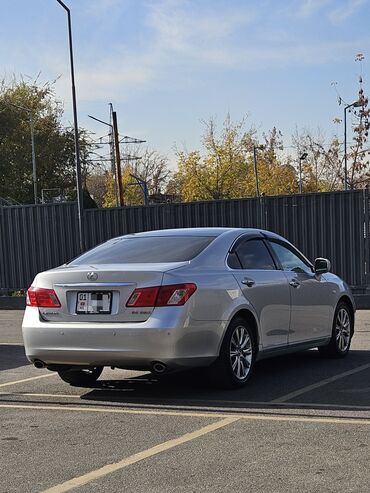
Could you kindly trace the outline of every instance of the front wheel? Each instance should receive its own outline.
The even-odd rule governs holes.
[[[334,358],[341,358],[346,356],[349,351],[353,332],[353,316],[347,304],[343,302],[340,302],[336,309],[333,322],[332,335],[330,341],[326,346],[322,346],[318,348],[321,355]]]
[[[216,379],[217,384],[227,388],[238,388],[244,386],[251,376],[254,365],[256,353],[256,346],[253,331],[247,322],[242,317],[236,317],[230,324],[225,335],[221,348],[219,357],[211,369],[213,379]]]
[[[103,367],[92,367],[88,368],[78,369],[74,369],[59,371],[58,373],[61,379],[65,382],[70,384],[74,386],[88,386],[94,384],[101,374],[103,370]]]

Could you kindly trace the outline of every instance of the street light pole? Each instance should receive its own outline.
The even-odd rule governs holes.
[[[80,157],[79,138],[76,97],[75,84],[74,67],[73,52],[72,35],[71,16],[70,9],[60,0],[56,0],[64,9],[67,13],[68,23],[69,50],[70,56],[71,83],[72,87],[72,103],[73,107],[74,129],[75,153],[76,181],[78,214],[79,242],[81,253],[85,248],[84,242],[83,221],[83,194],[82,187],[81,164]]]
[[[134,174],[130,173],[130,176],[134,178],[135,179],[142,190],[144,199],[144,205],[147,206],[149,205],[149,195],[148,190],[147,181],[146,181]]]
[[[361,106],[361,101],[355,101],[355,102],[344,107],[344,190],[348,190],[348,175],[347,156],[347,110],[352,107],[357,107]]]
[[[32,158],[33,179],[34,196],[34,200],[35,206],[37,203],[37,176],[36,163],[35,150],[34,129],[34,124],[32,114],[30,111],[29,116],[30,120],[31,138]]]
[[[256,145],[253,145],[253,154],[254,166],[255,180],[256,192],[256,196],[258,197],[260,196],[259,185],[258,175],[257,158],[257,150]]]
[[[306,159],[307,158],[307,154],[305,151],[299,158],[299,193],[302,194],[303,192],[302,175],[302,161]]]

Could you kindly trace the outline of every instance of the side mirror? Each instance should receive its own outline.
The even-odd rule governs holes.
[[[315,261],[314,266],[314,270],[316,274],[322,274],[330,271],[331,267],[331,264],[329,260],[324,258],[316,258]]]

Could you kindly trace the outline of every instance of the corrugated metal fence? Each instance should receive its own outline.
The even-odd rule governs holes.
[[[366,286],[370,284],[369,272],[369,195],[367,190],[355,191],[297,195],[175,204],[154,205],[145,207],[129,207],[118,209],[91,209],[85,211],[84,225],[86,249],[113,237],[127,233],[156,229],[209,226],[254,227],[272,230],[288,238],[311,259],[321,255],[331,259],[334,272],[341,276],[352,286]],[[0,288],[13,289],[28,287],[37,272],[62,264],[78,254],[77,210],[74,203],[48,205],[0,207]]]

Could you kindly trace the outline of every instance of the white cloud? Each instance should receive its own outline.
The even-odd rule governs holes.
[[[310,43],[304,44],[295,43],[285,44],[281,46],[269,47],[260,47],[243,50],[243,56],[237,53],[236,61],[243,62],[245,67],[249,67],[253,70],[274,68],[277,66],[284,67],[291,67],[292,73],[292,77],[294,77],[294,66],[311,65],[320,65],[330,63],[334,63],[344,59],[348,59],[358,48],[362,44],[357,41],[346,42],[323,42],[315,44]],[[367,39],[366,43],[370,42]]]
[[[303,18],[306,18],[311,16],[315,14],[319,11],[323,9],[325,6],[331,2],[331,0],[302,0],[304,1],[299,1],[299,4],[296,16]]]
[[[113,57],[98,57],[94,60],[89,59],[79,60],[75,65],[76,84],[79,101],[110,101],[115,98],[121,101],[125,100],[129,97],[127,92],[133,89],[147,85],[154,77],[154,72],[151,58],[146,54],[136,56],[116,51]],[[43,60],[42,65],[48,67],[48,72],[54,77],[60,75],[55,85],[58,96],[66,101],[70,100],[70,76],[68,60],[61,56],[57,57],[54,52],[54,56]]]
[[[254,10],[249,8],[247,12],[223,9],[216,11],[209,8],[205,11],[199,8],[199,4],[192,3],[184,0],[164,0],[151,4],[147,21],[147,25],[153,30],[156,41],[157,48],[169,52],[178,52],[187,57],[196,60],[208,60],[212,63],[225,62],[224,51],[224,45],[240,28],[245,28],[252,23],[255,18]]]
[[[110,15],[110,16],[114,15],[117,10],[120,10],[128,4],[128,0],[89,0],[88,4],[86,8],[86,13],[91,16],[99,18],[103,15]]]
[[[138,44],[122,44],[122,38],[114,39],[109,52],[99,46],[99,38],[92,40],[91,44],[82,51],[75,47],[75,61],[78,101],[125,101],[131,97],[154,87],[163,89],[176,81],[177,85],[199,83],[199,79],[182,75],[214,67],[227,70],[232,68],[242,72],[273,69],[277,67],[289,67],[293,74],[294,66],[313,65],[336,62],[350,58],[368,43],[369,39],[331,42],[304,38],[289,31],[284,31],[284,26],[280,24],[278,32],[274,24],[270,31],[264,23],[263,12],[245,8],[246,12],[225,9],[219,10],[185,0],[161,0],[147,4],[147,16],[144,20],[144,35],[140,36]],[[43,74],[50,80],[62,74],[56,85],[58,97],[70,102],[70,83],[69,64],[65,46],[58,47],[54,45],[40,50],[32,50],[33,66],[43,67]],[[322,7],[327,0],[306,0],[306,14],[311,9]],[[271,12],[270,22],[276,22],[276,12]],[[101,7],[110,3],[117,0],[102,0]],[[257,23],[259,35],[255,37]],[[360,0],[354,0],[358,8]],[[237,37],[242,29],[243,36]],[[248,29],[252,34],[246,37]]]
[[[329,13],[329,20],[335,24],[338,24],[343,22],[353,15],[357,13],[361,8],[363,6],[367,3],[367,0],[347,0],[344,4],[336,8]]]

